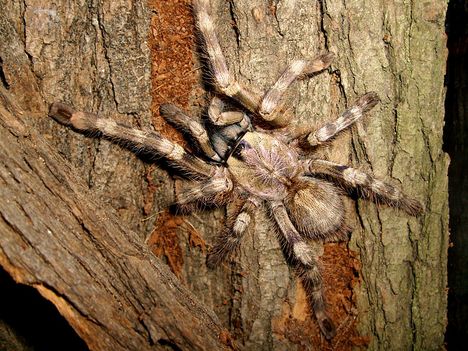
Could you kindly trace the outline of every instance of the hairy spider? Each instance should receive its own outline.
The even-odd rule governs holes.
[[[308,244],[307,240],[332,241],[345,240],[349,233],[342,197],[342,188],[357,189],[360,195],[404,210],[414,216],[423,210],[420,203],[404,195],[399,189],[357,169],[311,156],[314,150],[354,123],[380,101],[375,93],[366,93],[336,119],[316,129],[311,128],[292,130],[285,128],[294,116],[292,110],[284,101],[283,97],[293,82],[325,69],[329,66],[333,57],[331,53],[323,54],[312,60],[301,59],[293,61],[266,92],[241,84],[229,70],[217,39],[210,13],[209,0],[194,0],[194,13],[211,69],[213,84],[217,94],[212,97],[204,124],[192,119],[174,105],[165,104],[160,107],[161,116],[187,133],[200,152],[197,157],[179,145],[154,132],[137,130],[90,113],[78,112],[63,103],[53,103],[49,113],[55,119],[80,131],[97,132],[108,138],[131,146],[136,150],[160,157],[189,180],[176,196],[178,205],[182,207],[197,203],[220,205],[233,201],[240,204],[234,214],[227,218],[226,230],[221,233],[207,257],[207,265],[214,267],[234,253],[239,246],[243,235],[251,224],[254,213],[260,206],[266,206],[278,230],[278,235],[289,262],[302,282],[321,330],[327,339],[331,339],[336,332],[333,322],[327,315],[322,289],[322,281],[316,255]],[[245,110],[227,110],[220,97],[224,96],[241,105]]]

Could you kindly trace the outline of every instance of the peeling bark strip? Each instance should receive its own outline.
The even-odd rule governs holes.
[[[94,196],[76,175],[76,171],[34,132],[29,133],[18,114],[12,114],[2,106],[0,110],[0,237],[0,263],[17,282],[33,286],[47,299],[51,301],[85,341],[91,350],[148,350],[169,345],[176,349],[189,350],[207,350],[232,349],[228,333],[220,324],[217,317],[200,304],[198,299],[179,282],[163,263],[154,257],[134,232],[122,225],[114,212],[101,209]],[[5,100],[4,88],[0,95]],[[23,117],[30,118],[27,112]]]

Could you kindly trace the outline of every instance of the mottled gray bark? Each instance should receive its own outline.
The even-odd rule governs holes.
[[[226,341],[229,333],[222,327],[214,313],[206,310],[195,296],[182,286],[165,264],[155,257],[136,233],[121,224],[114,211],[103,210],[92,193],[75,173],[76,169],[61,157],[33,131],[28,130],[22,119],[29,117],[29,112],[16,109],[8,110],[2,107],[0,111],[0,180],[1,186],[0,195],[3,200],[0,206],[0,264],[17,282],[33,286],[44,297],[52,302],[92,350],[148,350],[176,344],[179,348],[201,350],[230,348]],[[1,87],[0,96],[8,106],[9,94]],[[224,343],[221,335],[226,335]]]
[[[333,144],[324,148],[323,155],[335,161],[361,167],[399,186],[426,205],[426,212],[420,218],[411,218],[403,212],[363,201],[347,201],[350,223],[355,229],[349,246],[362,263],[350,297],[357,305],[343,312],[348,317],[336,320],[339,334],[330,345],[324,341],[309,315],[302,289],[285,263],[266,213],[260,212],[255,219],[255,229],[247,233],[237,262],[209,272],[205,266],[205,251],[191,247],[182,227],[179,234],[184,254],[184,264],[181,278],[206,306],[214,310],[245,350],[290,350],[350,347],[346,333],[356,318],[359,332],[371,349],[438,349],[442,348],[446,317],[447,183],[447,158],[441,150],[444,100],[443,80],[446,54],[444,33],[445,1],[358,1],[234,1],[211,0],[220,40],[231,68],[241,80],[253,83],[264,90],[271,85],[288,62],[295,58],[312,57],[329,49],[337,56],[330,70],[296,84],[291,95],[297,118],[291,124],[306,123],[318,125],[336,116],[358,96],[368,91],[377,91],[382,101],[352,132],[339,136]],[[147,188],[144,164],[129,152],[104,140],[91,139],[70,131],[45,117],[48,104],[57,100],[68,102],[80,109],[105,114],[142,128],[150,128],[150,90],[148,46],[149,11],[143,2],[105,1],[60,2],[47,8],[38,1],[3,1],[6,16],[0,17],[2,36],[7,39],[0,42],[3,82],[21,109],[28,112],[27,127],[44,136],[73,166],[77,173],[104,208],[113,208],[118,212],[122,225],[133,229],[142,240],[147,237],[160,212],[173,200],[173,183],[165,171],[157,170],[152,177],[157,185],[151,218],[145,218],[143,210]],[[222,228],[224,209],[191,215],[185,219],[201,233],[209,245]],[[340,293],[332,285],[327,288],[327,299],[335,301]],[[342,272],[325,261],[326,270]],[[344,311],[348,303],[333,307]]]

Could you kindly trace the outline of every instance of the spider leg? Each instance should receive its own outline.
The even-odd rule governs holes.
[[[262,118],[268,121],[275,120],[282,117],[276,115],[284,111],[284,106],[281,102],[285,93],[296,80],[325,69],[331,64],[334,56],[332,53],[325,53],[312,60],[307,60],[299,59],[294,61],[286,68],[282,74],[270,89],[267,91],[262,100],[258,112],[262,117]]]
[[[283,203],[279,201],[270,203],[271,211],[279,228],[282,235],[280,241],[285,244],[284,247],[289,255],[290,261],[302,283],[307,295],[310,300],[315,315],[320,328],[327,339],[335,337],[336,331],[334,324],[326,312],[326,305],[324,299],[322,287],[322,279],[316,258],[310,247],[303,239],[294,226],[290,219]]]
[[[313,175],[326,176],[348,188],[357,188],[366,197],[368,197],[378,202],[380,201],[394,207],[399,207],[411,215],[415,215],[419,214],[423,211],[423,207],[419,201],[407,197],[401,190],[366,173],[357,169],[325,160],[314,159],[305,161],[304,165],[305,175]]]
[[[227,160],[241,139],[250,127],[250,120],[245,113],[238,111],[223,111],[224,104],[216,95],[211,101],[208,110],[208,115],[211,121],[214,125],[210,138],[211,144],[216,152],[222,160]]]
[[[229,125],[240,122],[243,122],[243,126],[247,127],[248,122],[246,121],[246,117],[244,113],[239,111],[222,111],[224,105],[222,101],[219,97],[215,96],[211,99],[208,110],[208,114],[209,118],[214,125],[222,126]]]
[[[369,92],[360,97],[354,104],[343,112],[335,121],[327,123],[315,131],[314,132],[306,133],[305,138],[309,146],[315,146],[320,145],[330,140],[337,134],[350,126],[362,117],[367,112],[371,110],[380,100],[375,92]]]
[[[98,132],[107,137],[135,151],[154,154],[162,157],[167,160],[169,164],[192,176],[204,178],[208,178],[215,174],[218,167],[207,164],[202,160],[184,150],[181,146],[169,140],[154,132],[138,130],[118,123],[110,119],[102,118],[95,114],[86,112],[76,111],[70,106],[62,103],[53,103],[50,108],[49,115],[61,123],[73,127],[79,131],[90,132]]]
[[[160,113],[165,119],[176,127],[182,130],[187,132],[194,138],[202,152],[209,158],[216,162],[220,162],[222,161],[218,154],[214,151],[212,147],[207,133],[205,129],[202,124],[186,115],[183,111],[174,105],[170,104],[162,104],[160,107]]]
[[[218,172],[215,176],[207,180],[199,182],[190,182],[178,183],[179,187],[176,192],[176,204],[182,208],[183,206],[191,203],[200,202],[208,204],[222,204],[227,195],[233,188],[233,182],[227,177],[222,175]]]
[[[254,198],[248,198],[236,215],[228,218],[226,228],[217,238],[213,247],[210,251],[207,257],[207,264],[209,268],[214,268],[233,254],[239,247],[243,236],[252,221],[253,216],[256,209],[259,205],[259,202]]]
[[[249,110],[254,112],[259,104],[263,94],[249,87],[244,86],[238,82],[229,70],[214,29],[214,24],[210,15],[210,7],[209,0],[194,0],[194,13],[198,29],[203,38],[211,67],[213,72],[214,84],[215,88],[220,92],[238,101]]]
[[[298,77],[310,74],[326,68],[330,63],[332,58],[332,54],[325,54],[312,61],[301,60],[297,60],[292,63],[281,76],[271,89],[265,94],[255,87],[245,85],[238,82],[229,69],[222,51],[214,29],[214,23],[209,14],[210,10],[209,0],[194,0],[194,11],[197,25],[205,44],[206,50],[213,73],[214,83],[216,90],[231,98],[235,99],[251,112],[273,126],[280,127],[285,126],[292,117],[289,110],[285,110],[283,106],[279,103],[286,90]]]

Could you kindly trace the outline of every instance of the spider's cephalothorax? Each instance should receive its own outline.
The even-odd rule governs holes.
[[[177,195],[177,204],[182,207],[197,203],[222,205],[232,199],[238,206],[233,216],[228,217],[225,231],[219,236],[207,258],[208,265],[213,267],[230,256],[238,248],[243,235],[251,224],[254,212],[261,206],[266,206],[278,229],[278,235],[290,264],[296,271],[304,286],[323,334],[329,339],[335,335],[335,327],[327,314],[322,291],[322,282],[316,256],[306,240],[333,241],[347,239],[348,229],[340,188],[357,189],[362,196],[403,209],[413,216],[422,210],[420,203],[405,196],[399,189],[357,169],[305,155],[303,146],[310,151],[333,138],[336,134],[351,125],[377,104],[378,98],[374,92],[365,94],[335,120],[315,129],[295,131],[284,128],[293,116],[292,111],[284,102],[283,96],[294,81],[327,68],[333,56],[329,52],[311,60],[301,59],[293,61],[280,76],[272,87],[265,92],[239,83],[229,70],[215,34],[213,22],[209,14],[209,0],[194,0],[194,13],[199,31],[203,38],[217,96],[212,97],[208,110],[206,123],[201,123],[189,117],[176,107],[169,104],[161,105],[160,113],[171,123],[180,128],[193,139],[200,156],[193,155],[177,144],[154,132],[137,130],[90,113],[74,111],[70,106],[57,102],[51,106],[50,115],[60,122],[82,131],[98,132],[109,138],[162,158],[180,174],[190,179]],[[235,101],[244,107],[244,111],[227,111],[221,99],[222,95]],[[258,123],[272,127],[261,129]]]

